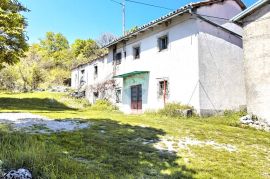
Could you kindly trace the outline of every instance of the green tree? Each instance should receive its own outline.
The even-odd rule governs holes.
[[[24,12],[29,10],[26,8],[20,3],[16,0],[1,0],[0,3],[0,68],[4,68],[4,63],[10,64],[14,64],[19,61],[20,58],[24,56],[24,52],[27,51],[28,46],[26,42],[26,38],[25,29],[27,25],[25,18],[19,13]]]
[[[69,43],[65,36],[64,37],[61,33],[47,32],[46,35],[45,39],[41,40],[40,41],[41,48],[45,50],[47,53],[52,54],[56,52],[58,52],[62,50],[65,50],[69,48]]]
[[[72,57],[68,55],[71,55],[71,53],[69,53],[70,48],[69,47],[69,43],[65,36],[64,36],[60,33],[47,32],[46,35],[46,37],[44,39],[40,40],[40,50],[43,56],[44,62],[46,62],[46,66],[51,69],[55,67],[56,66],[65,66],[64,63],[66,63],[67,60],[71,60],[73,58]]]
[[[34,90],[38,88],[40,84],[44,82],[45,80],[45,76],[43,71],[39,66],[35,66],[33,69],[32,76],[32,89]]]
[[[90,39],[86,40],[78,39],[72,44],[72,51],[74,52],[75,56],[76,57],[77,57],[81,54],[86,58],[90,58],[98,54],[99,54],[100,47],[98,45],[94,40]]]
[[[107,51],[99,46],[97,42],[91,39],[86,40],[78,39],[72,44],[71,48],[75,58],[73,61],[72,66],[73,67],[77,66],[79,64],[89,62],[101,56],[106,53],[107,53]]]

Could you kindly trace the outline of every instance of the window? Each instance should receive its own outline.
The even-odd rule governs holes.
[[[94,92],[93,95],[93,103],[97,102],[95,101],[98,100],[99,96],[99,92]]]
[[[140,47],[134,47],[133,49],[133,53],[134,59],[139,59],[140,57]]]
[[[120,52],[116,54],[115,57],[115,63],[114,61],[115,65],[117,65],[121,64],[122,54],[121,52]]]
[[[85,70],[81,70],[81,76],[80,81],[80,85],[84,85],[85,83],[85,77],[84,76]]]
[[[161,37],[158,39],[158,43],[159,51],[161,51],[168,48],[168,36],[167,35],[162,37]]]
[[[97,76],[98,74],[98,66],[96,64],[94,67],[94,75]]]
[[[164,97],[165,92],[166,90],[166,96],[168,96],[168,81],[166,80],[161,80],[163,81],[159,81],[158,84],[158,96],[160,97]]]
[[[121,103],[121,89],[116,89],[116,103]]]
[[[99,92],[94,92],[93,95],[96,99],[97,98],[99,97]]]

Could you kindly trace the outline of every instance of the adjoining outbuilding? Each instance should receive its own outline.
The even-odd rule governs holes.
[[[247,108],[249,113],[255,115],[259,118],[267,121],[270,125],[270,0],[260,0],[250,7],[233,18],[232,17],[232,21],[242,26],[244,30],[243,37],[243,41],[245,74],[245,78],[247,97]]]

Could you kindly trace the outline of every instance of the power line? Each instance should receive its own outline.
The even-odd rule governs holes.
[[[109,0],[115,3],[120,4],[122,6],[124,5],[120,2],[113,0]]]
[[[162,6],[151,4],[138,1],[130,0],[125,0],[128,2],[139,4],[152,7],[163,9],[170,10],[174,10],[174,9]]]
[[[162,6],[151,4],[137,1],[131,0],[127,0],[125,1],[129,2],[142,5],[153,7],[158,8],[169,10],[173,11],[174,9]],[[214,16],[202,14],[193,13],[193,14],[203,16],[201,17],[206,17],[218,19],[226,21],[230,21],[230,19],[221,17]],[[119,2],[115,0],[112,0],[110,1],[114,2],[123,6],[123,3]]]
[[[162,6],[151,4],[138,1],[130,0],[126,0],[127,2],[143,5],[153,7],[163,9],[170,10],[170,11],[174,10],[174,9]],[[123,6],[124,4],[118,1],[114,0],[109,0],[115,3],[119,4]]]

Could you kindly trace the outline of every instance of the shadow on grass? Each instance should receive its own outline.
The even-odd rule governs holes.
[[[77,110],[72,108],[71,108],[62,103],[59,102],[53,99],[46,98],[42,99],[38,98],[21,98],[23,99],[15,98],[0,98],[0,109],[5,110],[43,110],[56,111],[73,110]]]
[[[150,127],[132,126],[127,124],[123,124],[107,119],[91,119],[92,124],[90,128],[70,133],[67,132],[55,134],[51,136],[46,136],[48,141],[52,144],[56,145],[67,151],[70,159],[74,162],[86,165],[87,169],[80,171],[80,176],[89,176],[93,175],[99,178],[191,178],[196,171],[189,169],[183,165],[179,165],[175,160],[181,159],[175,153],[157,149],[153,145],[159,141],[159,137],[166,134],[161,130],[155,129]],[[172,170],[172,174],[165,174],[167,170]]]

